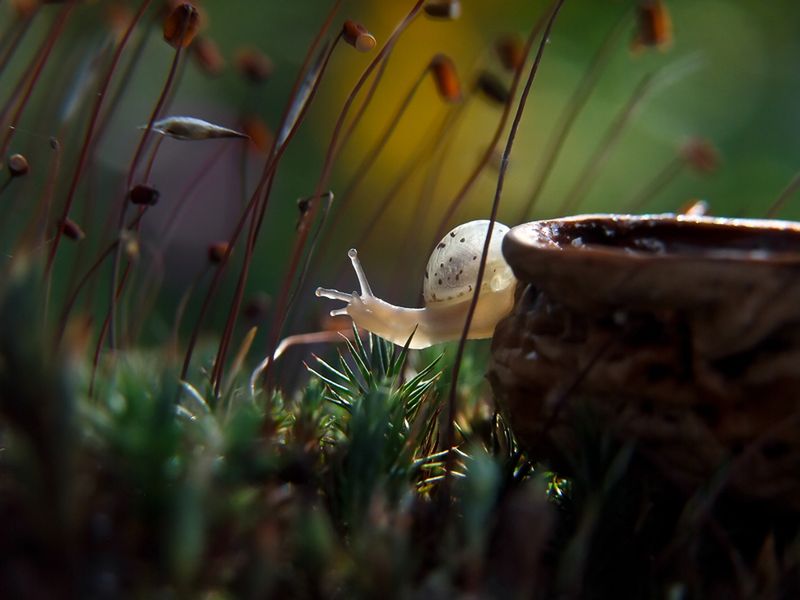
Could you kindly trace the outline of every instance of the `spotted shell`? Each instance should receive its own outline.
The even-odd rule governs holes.
[[[484,243],[489,224],[489,220],[476,220],[457,226],[442,239],[433,250],[426,268],[423,286],[423,294],[426,305],[432,302],[454,302],[462,300],[472,294],[477,276]],[[507,226],[496,222],[493,229],[482,286],[482,290],[497,291],[515,282],[513,273],[503,258],[501,248],[503,238],[509,230]]]

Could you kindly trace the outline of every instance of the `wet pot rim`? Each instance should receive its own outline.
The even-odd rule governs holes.
[[[800,267],[800,222],[778,220],[677,215],[671,213],[640,215],[598,213],[535,221],[519,225],[511,229],[504,240],[503,251],[512,266],[521,250],[551,256],[553,260],[562,261],[569,258],[591,257],[600,260],[632,262],[663,262],[687,260],[694,262],[739,262]]]

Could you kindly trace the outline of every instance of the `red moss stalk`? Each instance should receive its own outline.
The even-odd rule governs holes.
[[[34,60],[35,66],[27,81],[22,97],[9,123],[7,132],[0,147],[0,156],[5,156],[34,89],[56,43],[63,32],[72,11],[77,4],[77,0],[71,0],[61,10],[55,19],[42,47]],[[15,92],[11,97],[0,118],[0,124],[4,123],[6,115],[15,97]],[[20,82],[24,81],[28,74],[28,70],[22,75]]]
[[[97,127],[99,115],[114,72],[133,31],[152,0],[144,0],[128,26],[113,55],[107,71],[99,86],[79,156],[67,194],[60,218],[62,221],[68,218],[83,171],[93,142],[93,137]],[[54,239],[49,252],[45,270],[45,278],[49,278],[61,238],[60,228]]]
[[[343,0],[335,0],[324,21],[308,49],[289,95],[289,99],[280,121],[279,135],[275,137],[259,182],[240,218],[229,240],[229,250],[233,249],[251,213],[256,207],[265,188],[269,189],[268,185],[281,154],[302,119],[301,114],[294,118],[293,114],[297,109],[297,103],[303,94],[303,87],[307,84],[306,79],[312,59]],[[229,252],[214,274],[202,304],[188,343],[181,372],[181,380],[186,378],[202,324],[220,283],[230,256]],[[268,190],[261,205],[261,215],[265,212],[269,198]],[[309,96],[313,94],[320,79],[318,72]],[[310,98],[303,101],[306,107],[310,102]],[[284,135],[283,130],[290,127],[288,134]]]
[[[158,118],[168,96],[177,72],[183,49],[187,46],[186,37],[193,37],[197,29],[197,10],[187,2],[177,7],[166,20],[164,31],[164,37],[175,49],[175,53],[167,78],[152,112],[146,128],[141,137],[128,171],[125,187],[125,194],[121,203],[117,228],[118,236],[122,233],[127,207],[128,194],[139,163],[152,131],[154,123]],[[109,316],[108,320],[109,344],[111,349],[115,349],[115,333],[117,300],[122,291],[117,292],[117,282],[119,275],[120,262],[122,258],[121,245],[118,245],[114,260],[111,284],[111,295],[109,299]],[[181,27],[179,38],[175,39],[173,27],[177,12],[180,19]],[[98,340],[98,347],[102,346],[105,336],[102,332]]]
[[[407,28],[421,10],[425,0],[418,0],[409,12],[392,33],[384,46],[367,67],[348,96],[337,120],[323,165],[322,172],[312,196],[318,199],[326,187],[331,174],[336,153],[338,140],[345,120],[353,102],[372,72],[391,48],[397,39]],[[319,206],[318,202],[312,201],[311,207],[301,221],[288,268],[276,305],[275,316],[268,339],[267,355],[271,355],[275,348],[280,337],[287,314],[290,288],[297,273],[300,262],[310,231],[311,224],[315,222]],[[269,381],[270,366],[266,367],[264,375],[265,380]],[[298,281],[298,288],[303,282]]]
[[[517,106],[516,112],[510,128],[503,153],[489,219],[489,226],[482,251],[475,287],[467,314],[455,357],[448,403],[448,416],[445,435],[446,447],[449,451],[446,466],[448,486],[452,475],[452,466],[456,455],[452,450],[455,444],[455,425],[454,421],[457,409],[457,390],[460,367],[463,358],[467,337],[474,315],[485,271],[490,242],[499,210],[508,163],[518,128],[522,118],[526,102],[540,65],[544,50],[557,16],[565,0],[557,0],[550,11],[537,52]]]
[[[434,239],[440,239],[444,234],[455,213],[461,206],[483,170],[488,165],[499,142],[508,120],[511,114],[512,102],[518,88],[522,73],[523,62],[515,72],[510,86],[508,99],[503,108],[503,112],[497,126],[478,163],[462,186],[448,205],[440,219],[435,230]],[[529,55],[535,40],[545,23],[545,17],[539,19],[526,40],[524,52],[525,56]]]

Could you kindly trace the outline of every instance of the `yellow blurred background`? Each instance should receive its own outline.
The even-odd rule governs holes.
[[[511,226],[526,219],[578,212],[616,211],[673,212],[693,199],[706,199],[713,215],[762,216],[799,167],[797,94],[800,90],[800,4],[794,0],[664,0],[674,37],[668,47],[632,50],[640,2],[629,0],[566,0],[547,44],[511,157],[499,218]],[[531,0],[462,0],[462,18],[449,22],[420,15],[397,41],[373,100],[335,164],[329,186],[337,196],[300,299],[314,320],[326,311],[309,294],[315,285],[352,285],[344,251],[356,243],[372,280],[394,300],[414,300],[420,289],[422,268],[448,207],[488,147],[503,108],[474,89],[479,73],[487,73],[507,88],[512,76],[502,66],[493,47],[501,36],[525,37],[550,4]],[[189,62],[170,106],[170,113],[194,116],[237,127],[243,116],[256,114],[274,132],[306,50],[332,3],[313,0],[268,3],[249,0],[207,0],[200,3],[208,18],[202,35],[217,42],[228,67],[212,78]],[[247,291],[274,294],[283,275],[298,216],[297,199],[314,192],[337,118],[353,85],[413,4],[412,0],[345,0],[333,21],[336,32],[345,18],[357,20],[377,38],[377,48],[364,55],[343,44],[336,49],[308,116],[281,163]],[[166,289],[178,295],[205,267],[207,245],[227,238],[256,182],[265,156],[239,147],[169,141],[162,146],[152,179],[162,193],[162,205],[148,216],[143,229],[156,246],[164,219],[181,192],[218,150],[223,156],[192,196],[189,209],[163,251],[163,279]],[[173,52],[156,28],[97,156],[101,167],[92,180],[114,182],[122,176],[162,84]],[[104,12],[113,2],[82,3],[58,50],[58,63],[43,74],[50,87],[36,97],[42,115],[68,89],[65,65],[79,65],[82,51],[98,47]],[[427,73],[400,121],[359,186],[351,189],[360,164],[375,153],[381,135],[412,86],[438,52],[453,58],[465,95],[460,107],[444,105]],[[506,128],[494,155],[446,226],[488,215],[497,180],[497,157],[505,141]],[[19,129],[19,151],[47,153],[46,140],[61,127],[31,110]],[[274,75],[263,85],[249,84],[235,68],[236,55],[246,48],[257,48],[274,62]],[[560,137],[560,127],[584,79],[597,76],[567,135]],[[556,141],[562,146],[532,211],[526,213]],[[25,62],[19,59],[4,74],[0,96],[4,96]],[[689,140],[700,140],[706,162],[685,153]],[[64,137],[65,156],[74,158],[81,137]],[[790,201],[782,216],[799,217],[800,201]],[[590,68],[604,44],[608,49],[598,70]],[[29,39],[42,35],[46,23],[35,23]],[[354,105],[351,117],[373,80],[369,80]],[[0,18],[11,15],[9,3],[0,6]],[[460,114],[442,130],[445,117]],[[138,2],[115,3],[134,8]]]

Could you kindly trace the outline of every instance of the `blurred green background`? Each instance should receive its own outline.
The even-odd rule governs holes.
[[[721,156],[719,167],[708,175],[685,169],[649,199],[644,211],[674,211],[693,198],[707,199],[714,215],[761,216],[800,166],[797,148],[800,113],[796,109],[800,78],[800,4],[794,0],[667,0],[675,37],[669,49],[631,53],[635,23],[630,0],[567,0],[549,41],[511,160],[499,218],[511,226],[529,199],[557,121],[600,46],[615,27],[621,26],[607,65],[575,123],[533,216],[554,216],[610,126],[645,76],[658,71],[668,75],[641,103],[574,212],[621,211],[673,160],[684,142],[694,136],[711,140]],[[345,250],[357,240],[364,241],[359,250],[376,291],[391,301],[414,302],[421,286],[422,266],[433,243],[438,219],[483,152],[500,116],[500,108],[482,98],[469,99],[443,161],[428,161],[405,181],[399,194],[366,239],[362,238],[368,219],[408,162],[421,152],[447,111],[428,77],[363,184],[355,191],[312,265],[291,331],[315,330],[330,306],[314,300],[310,291],[317,285],[354,287],[354,278],[347,270]],[[207,245],[227,238],[259,174],[265,156],[234,142],[187,143],[167,140],[162,146],[151,180],[162,192],[161,204],[146,216],[142,244],[164,286],[157,310],[146,326],[152,339],[163,339],[171,327],[177,297],[205,271]],[[217,42],[228,66],[220,76],[210,78],[190,62],[167,114],[186,114],[236,128],[244,114],[257,114],[274,130],[305,52],[331,3],[318,1],[256,2],[249,0],[208,0],[200,4],[207,16],[203,34]],[[449,23],[420,17],[399,40],[375,99],[337,162],[330,188],[342,192],[416,78],[437,51],[452,56],[467,90],[480,70],[487,70],[508,82],[491,47],[500,34],[516,33],[524,37],[546,7],[544,2],[463,0],[463,18]],[[296,199],[313,192],[335,120],[348,93],[372,57],[343,46],[336,51],[309,115],[281,164],[247,293],[273,295],[284,272],[298,214]],[[27,198],[41,193],[50,153],[45,140],[56,134],[62,144],[64,161],[54,202],[59,205],[78,150],[89,104],[86,100],[66,122],[61,116],[90,58],[101,47],[107,33],[103,14],[113,4],[135,7],[137,3],[97,2],[80,5],[35,91],[34,106],[25,114],[12,149],[30,155],[37,178],[14,192]],[[172,55],[156,25],[90,172],[84,181],[78,203],[93,195],[101,207],[114,205],[130,158],[164,80]],[[350,17],[364,24],[382,44],[413,2],[396,0],[346,1],[334,23]],[[489,165],[450,224],[488,215],[498,170]],[[261,86],[248,83],[232,64],[242,48],[258,48],[274,61],[274,75]],[[0,99],[5,99],[48,25],[45,17],[36,21],[14,61],[0,79]],[[207,169],[203,182],[192,195],[178,227],[164,246],[163,220],[188,184]],[[85,254],[92,257],[110,235],[97,213],[88,216]],[[207,326],[217,328],[227,310],[234,279],[230,275]],[[0,3],[0,27],[10,27],[13,2]],[[790,202],[782,216],[800,217],[800,202]],[[68,252],[58,260],[68,265],[76,256]],[[222,154],[212,168],[205,167],[217,152]],[[425,218],[419,219],[418,201],[424,206]],[[57,5],[42,10],[55,15]],[[187,322],[197,307],[190,305]]]

